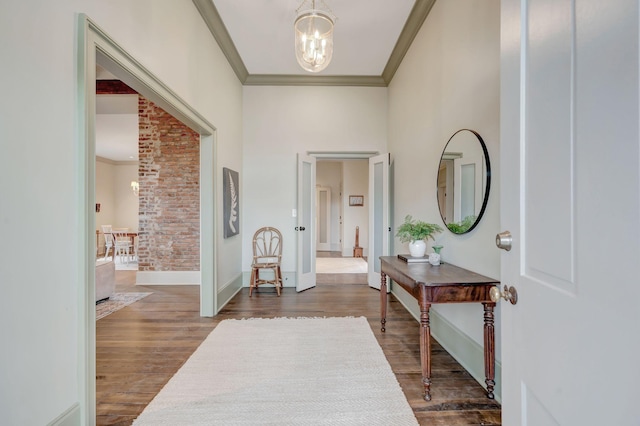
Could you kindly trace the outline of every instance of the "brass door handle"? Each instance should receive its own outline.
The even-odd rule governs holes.
[[[499,286],[495,286],[490,289],[490,298],[495,304],[502,298],[508,301],[513,305],[517,304],[518,297],[516,289],[513,286],[509,287],[506,285],[504,285],[504,289],[502,292]]]

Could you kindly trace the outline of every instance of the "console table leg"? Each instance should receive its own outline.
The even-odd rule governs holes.
[[[484,308],[484,351],[486,384],[487,386],[487,397],[494,400],[495,372],[495,340],[494,317],[494,311],[495,303],[491,302],[483,302]]]
[[[381,309],[381,332],[385,332],[386,319],[387,299],[386,278],[386,274],[383,272],[381,272],[381,286],[380,290],[381,294],[380,293]]]
[[[430,330],[430,318],[429,314],[430,304],[426,302],[426,298],[421,293],[420,302],[420,352],[422,372],[422,381],[424,388],[424,400],[429,401],[431,400],[430,386],[431,386],[431,353]],[[421,286],[420,292],[424,293],[424,286]]]

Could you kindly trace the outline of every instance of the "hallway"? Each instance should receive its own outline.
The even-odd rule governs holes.
[[[366,317],[421,425],[445,424],[450,426],[473,424],[500,425],[501,408],[497,402],[487,399],[483,389],[437,342],[433,341],[433,401],[425,402],[421,397],[418,331],[418,324],[395,298],[391,297],[388,310],[387,333],[381,334],[379,324],[379,292],[364,285],[337,285],[325,284],[301,293],[296,293],[294,288],[285,288],[281,297],[277,297],[274,290],[262,286],[250,299],[245,288],[214,318],[199,317],[199,291],[197,286],[134,286],[135,271],[117,271],[116,292],[152,291],[151,295],[96,322],[96,355],[97,425],[129,425],[220,321],[229,318],[267,317],[358,316]]]

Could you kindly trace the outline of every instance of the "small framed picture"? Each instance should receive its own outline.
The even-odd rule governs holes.
[[[363,206],[364,198],[364,196],[362,195],[349,195],[349,206]]]

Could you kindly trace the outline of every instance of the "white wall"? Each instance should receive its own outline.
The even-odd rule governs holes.
[[[188,1],[160,0],[113,0],[108,2],[97,0],[34,0],[27,2],[5,0],[0,7],[0,39],[12,42],[0,44],[0,56],[5,64],[3,94],[0,100],[0,194],[0,229],[5,243],[0,246],[0,281],[3,285],[3,296],[0,300],[0,333],[2,337],[0,395],[0,424],[40,425],[49,423],[70,409],[85,407],[81,384],[85,382],[80,343],[82,339],[78,317],[83,306],[77,297],[85,283],[79,271],[84,254],[80,249],[85,230],[79,228],[84,197],[79,190],[82,175],[79,148],[84,139],[78,131],[77,50],[78,13],[83,12],[127,51],[215,126],[217,143],[216,163],[242,172],[242,88],[193,4]],[[218,282],[225,282],[240,273],[241,241],[223,241],[218,242]],[[43,240],[65,242],[64,255],[44,256],[32,256],[34,248],[41,246]],[[218,201],[222,205],[221,181],[217,183]]]
[[[128,162],[120,163],[98,158],[96,162],[96,203],[101,203],[101,211],[96,214],[96,229],[101,230],[101,225],[111,225],[115,228],[127,228],[133,232],[138,232],[139,216],[139,198],[134,194],[130,185],[132,180],[138,181],[138,166],[136,162],[132,164]]]
[[[242,208],[243,226],[243,271],[249,271],[251,260],[251,238],[254,231],[263,226],[273,226],[279,228],[283,234],[283,272],[293,272],[296,266],[296,219],[292,217],[291,210],[296,208],[297,166],[296,154],[311,151],[385,151],[387,140],[387,88],[328,87],[246,86],[243,90],[244,95],[243,130],[243,167],[244,173],[241,177],[243,204]]]
[[[461,127],[476,130],[485,140],[489,153],[492,171],[490,196],[485,214],[479,225],[470,234],[454,235],[447,230],[437,237],[437,242],[444,246],[442,253],[443,260],[494,278],[500,279],[500,254],[494,242],[499,229],[499,89],[500,25],[499,0],[448,0],[436,2],[431,12],[408,52],[389,87],[389,149],[394,159],[394,218],[396,228],[407,214],[423,220],[442,224],[436,198],[436,176],[441,152],[450,136]],[[454,326],[479,344],[483,344],[482,305],[436,305],[432,308]],[[405,252],[409,249],[394,239],[396,253]],[[500,355],[500,342],[498,337],[496,354]],[[500,323],[498,305],[496,324]]]
[[[114,184],[116,169],[115,163],[109,160],[96,159],[96,178],[95,197],[96,203],[100,203],[100,212],[96,214],[96,229],[101,230],[101,226],[116,223],[115,219],[117,210],[116,201],[116,196],[114,192]]]
[[[363,249],[363,255],[368,257],[369,207],[368,185],[369,183],[369,165],[368,160],[361,160],[345,160],[343,164],[344,186],[343,198],[344,208],[344,239],[343,256],[353,256],[353,248],[355,245],[355,228],[359,225],[359,244]],[[364,201],[363,206],[349,206],[349,195],[360,195],[364,196]]]

